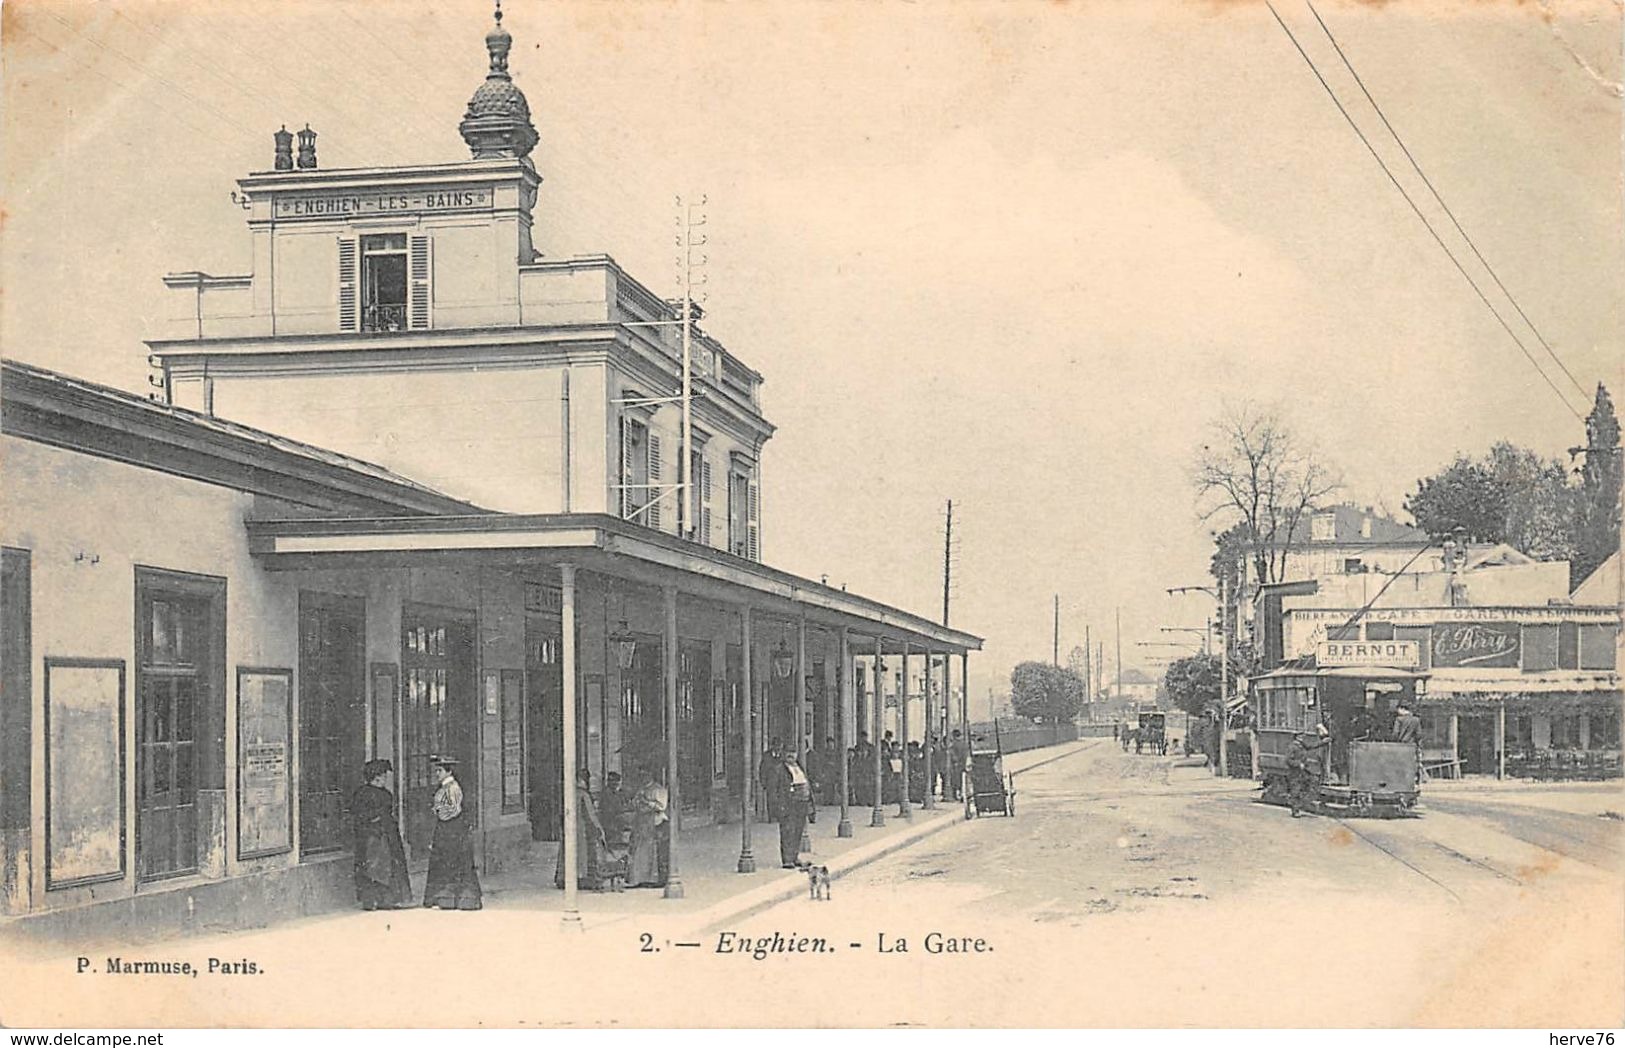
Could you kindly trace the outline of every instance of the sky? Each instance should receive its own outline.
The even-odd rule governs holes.
[[[1562,391],[1553,392],[1468,286],[1353,132],[1265,5],[1251,2],[648,2],[508,1],[513,74],[532,105],[542,186],[533,235],[546,256],[607,252],[657,292],[674,293],[673,198],[705,196],[709,243],[707,329],[765,376],[764,412],[780,428],[763,455],[763,553],[770,563],[936,618],[941,613],[944,502],[955,501],[954,625],[988,638],[972,665],[973,696],[1005,688],[1014,662],[1050,657],[1052,598],[1060,597],[1062,655],[1092,631],[1113,675],[1119,613],[1124,665],[1155,669],[1161,626],[1200,626],[1212,602],[1165,589],[1206,582],[1213,522],[1199,516],[1190,464],[1223,407],[1248,401],[1278,409],[1299,438],[1342,473],[1345,498],[1396,513],[1419,477],[1504,438],[1556,456],[1577,443],[1596,382],[1621,390],[1621,5],[1604,1],[1317,3],[1316,8],[1407,147],[1581,388],[1570,385],[1459,239],[1343,66],[1304,0],[1278,0],[1277,9],[1370,140]],[[248,239],[233,180],[270,166],[273,130],[313,126],[323,167],[427,163],[467,157],[455,125],[484,72],[484,0],[9,1],[0,10],[4,116],[0,232],[0,344],[5,355],[126,388],[145,390],[145,338],[158,331],[165,271],[248,272]]]

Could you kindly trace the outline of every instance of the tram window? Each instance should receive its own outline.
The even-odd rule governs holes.
[[[1371,641],[1390,641],[1395,639],[1395,628],[1393,623],[1389,622],[1368,621],[1365,625],[1366,640]]]

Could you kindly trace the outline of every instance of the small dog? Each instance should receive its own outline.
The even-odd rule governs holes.
[[[829,873],[827,865],[808,865],[803,868],[808,876],[810,900],[830,901],[831,897],[831,886]]]

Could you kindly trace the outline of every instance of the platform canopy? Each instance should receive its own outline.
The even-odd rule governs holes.
[[[545,570],[562,564],[654,588],[675,587],[680,593],[725,604],[747,604],[760,613],[790,617],[805,615],[811,623],[852,629],[854,634],[879,640],[885,654],[900,653],[906,644],[913,653],[957,654],[981,649],[983,638],[856,594],[611,516],[596,514],[484,514],[453,516],[261,520],[247,522],[251,550],[268,570],[354,569],[358,568],[491,566]]]

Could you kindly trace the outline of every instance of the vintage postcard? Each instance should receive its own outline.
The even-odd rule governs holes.
[[[0,11],[3,142],[0,259],[0,1024],[14,1028],[1260,1027],[1613,1029],[1625,1022],[1625,796],[1621,752],[1621,11],[1618,0],[1227,0],[599,2],[584,0],[9,0]]]

